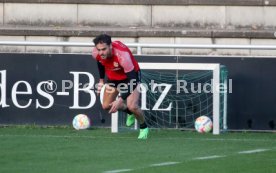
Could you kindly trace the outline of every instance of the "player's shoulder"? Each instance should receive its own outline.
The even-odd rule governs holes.
[[[95,46],[93,49],[92,47],[92,57],[96,59],[97,59],[98,55],[98,52]]]
[[[123,50],[127,50],[128,49],[126,45],[120,41],[114,41],[113,40],[112,45],[114,49]]]

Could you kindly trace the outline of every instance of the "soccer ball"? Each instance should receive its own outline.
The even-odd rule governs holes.
[[[72,122],[73,127],[77,130],[79,130],[86,129],[90,127],[90,120],[88,116],[84,114],[79,114],[75,116]]]
[[[211,131],[213,126],[212,120],[209,117],[205,116],[201,116],[197,118],[195,122],[195,129],[200,133],[207,133]]]

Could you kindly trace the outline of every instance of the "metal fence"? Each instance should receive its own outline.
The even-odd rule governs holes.
[[[172,48],[191,49],[241,49],[262,50],[276,50],[276,45],[229,45],[209,44],[159,44],[139,43],[126,43],[127,46],[132,48],[136,48],[137,50],[137,54],[140,55],[142,54],[142,49],[145,48]],[[95,45],[93,43],[77,42],[41,42],[21,41],[0,41],[0,45],[11,46],[62,46],[83,47],[91,47]]]

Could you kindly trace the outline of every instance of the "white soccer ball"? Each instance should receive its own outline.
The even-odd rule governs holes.
[[[209,117],[205,116],[201,116],[197,118],[195,122],[195,129],[200,133],[207,133],[211,131],[213,127],[213,125],[212,121]]]
[[[72,122],[73,127],[77,130],[87,129],[89,128],[91,124],[90,125],[90,120],[88,116],[84,114],[79,114],[75,116]]]

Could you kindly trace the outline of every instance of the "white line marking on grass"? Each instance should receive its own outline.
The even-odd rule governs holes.
[[[162,163],[158,163],[149,165],[152,167],[157,167],[162,166],[173,165],[181,163],[179,162],[164,162]]]
[[[254,150],[250,150],[237,152],[240,154],[248,154],[262,152],[270,150],[268,149],[256,149]]]
[[[71,135],[73,136],[65,135],[28,135],[24,134],[20,135],[15,135],[3,134],[5,135],[0,135],[0,137],[29,137],[38,138],[42,137],[49,138],[90,138],[94,139],[97,137],[91,136],[75,136]]]
[[[213,155],[211,156],[199,157],[192,159],[195,160],[203,160],[212,159],[225,157],[226,156]]]
[[[269,139],[260,139],[244,138],[239,139],[237,138],[230,138],[232,139],[226,138],[185,138],[183,139],[189,140],[193,140],[208,141],[235,141],[246,142],[250,141],[255,142],[267,142],[267,141],[271,142],[271,140]]]
[[[74,135],[70,136],[72,135],[40,135],[24,134],[20,135],[14,134],[0,134],[0,137],[25,137],[38,138],[42,137],[47,138],[72,138],[70,139],[75,138],[81,138],[94,139],[98,138],[99,139],[119,139],[136,140],[137,142],[137,138],[131,137],[121,137],[119,136],[109,137],[90,135],[92,136],[84,135],[79,135],[81,136]]]
[[[117,170],[113,170],[102,172],[105,173],[115,173],[126,172],[134,170],[132,169],[121,169]]]
[[[23,134],[22,135],[18,134],[0,134],[0,137],[50,137],[65,138],[69,138],[67,137],[74,138],[91,138],[112,139],[126,139],[137,140],[136,138],[123,136],[114,136],[107,137],[95,135],[79,135],[81,136],[73,135],[46,135],[40,134],[42,135]],[[181,139],[184,140],[191,140],[210,141],[235,141],[246,142],[250,141],[259,142],[271,142],[271,140],[269,139],[225,139],[207,138],[182,138],[181,136]],[[178,138],[170,138],[172,137],[166,138],[165,137],[159,138],[157,137],[153,139],[156,140],[170,140],[179,139],[180,137]]]

